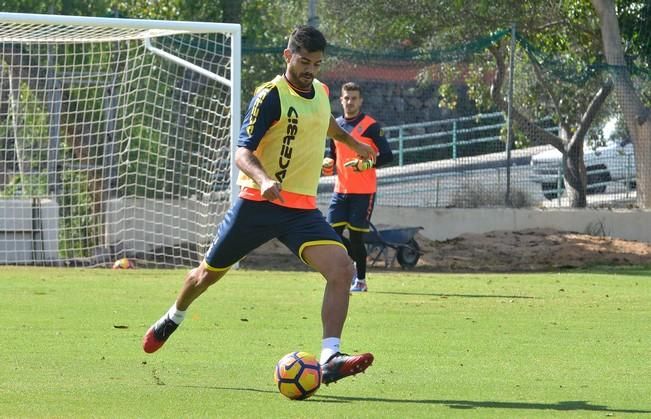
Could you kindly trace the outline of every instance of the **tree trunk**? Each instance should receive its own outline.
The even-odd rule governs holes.
[[[610,80],[606,80],[601,87],[593,97],[586,110],[580,120],[577,128],[574,132],[566,147],[567,151],[567,158],[565,164],[565,177],[566,189],[571,207],[576,208],[583,208],[587,206],[587,176],[583,150],[585,142],[585,137],[596,116],[612,90],[613,86]]]
[[[566,192],[571,208],[585,208],[587,205],[587,175],[584,160],[583,145],[584,141],[570,142],[567,151],[567,158],[564,159],[565,165],[564,177],[565,181]]]
[[[561,128],[562,136],[556,136],[539,127],[516,108],[512,106],[512,115],[514,123],[521,129],[534,144],[547,144],[551,145],[561,152],[563,157],[565,185],[571,208],[585,208],[587,204],[587,177],[583,153],[583,148],[585,136],[599,110],[612,90],[612,83],[606,81],[601,89],[595,94],[581,118],[575,131],[568,141],[569,134],[565,128]],[[507,104],[501,93],[506,68],[503,50],[492,46],[489,49],[496,61],[496,70],[491,88],[491,98],[501,110],[506,112]],[[535,73],[542,84],[546,82],[541,78],[540,72]]]
[[[565,153],[564,143],[562,139],[538,126],[515,107],[512,107],[512,114],[513,120],[520,130],[522,130],[532,142],[538,145],[543,144],[547,144],[551,145],[563,153]],[[495,59],[496,69],[492,82],[490,90],[491,98],[501,111],[506,113],[508,105],[502,94],[502,88],[506,73],[506,67],[504,53],[500,48],[489,47],[489,50]]]
[[[642,208],[651,208],[651,162],[649,158],[651,154],[651,121],[649,117],[651,110],[644,106],[637,91],[633,85],[626,65],[618,21],[615,12],[614,2],[610,0],[592,0],[593,5],[599,15],[604,51],[614,82],[615,94],[632,140],[634,146],[637,184],[637,205]]]

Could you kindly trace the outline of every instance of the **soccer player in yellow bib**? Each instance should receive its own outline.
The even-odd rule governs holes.
[[[332,116],[326,86],[315,78],[323,61],[326,41],[322,33],[310,26],[299,26],[292,33],[283,54],[286,64],[285,73],[258,87],[246,113],[240,134],[235,162],[240,171],[238,182],[241,188],[240,194],[217,228],[215,237],[201,264],[189,271],[173,305],[146,333],[143,339],[143,350],[149,354],[157,351],[182,322],[191,303],[226,274],[231,267],[251,251],[276,237],[304,262],[322,274],[326,281],[321,311],[323,336],[320,359],[323,383],[327,384],[363,371],[373,362],[373,354],[346,355],[340,351],[340,340],[349,305],[349,290],[354,273],[353,265],[339,236],[326,221],[316,205],[316,196],[325,146],[324,138],[330,137],[347,145],[362,159],[373,159],[374,153],[371,147],[355,139],[339,126]]]

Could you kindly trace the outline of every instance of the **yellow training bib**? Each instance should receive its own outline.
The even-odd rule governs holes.
[[[281,111],[279,121],[271,126],[260,142],[254,154],[260,161],[264,169],[269,176],[280,182],[284,191],[311,196],[316,196],[325,146],[325,140],[331,116],[330,104],[326,90],[322,83],[315,79],[313,85],[315,92],[314,98],[308,99],[301,96],[291,88],[283,76],[278,76],[270,82],[278,89]],[[250,178],[240,171],[237,185],[259,189],[259,186]]]

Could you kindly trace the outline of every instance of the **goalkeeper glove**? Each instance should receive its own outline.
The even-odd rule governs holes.
[[[334,173],[334,163],[335,163],[333,159],[327,157],[323,159],[322,165],[322,169],[321,174],[324,176],[332,176]]]
[[[374,166],[374,162],[372,160],[368,159],[355,159],[350,161],[349,161],[344,164],[345,167],[352,167],[354,171],[358,172],[362,172],[371,168]]]

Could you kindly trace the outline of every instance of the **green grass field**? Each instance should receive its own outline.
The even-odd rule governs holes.
[[[196,302],[183,325],[160,352],[149,356],[141,350],[141,338],[147,327],[172,305],[184,271],[0,268],[0,417],[285,418],[304,417],[331,418],[421,418],[644,417],[651,416],[651,269],[629,268],[535,274],[454,274],[372,273],[369,293],[353,296],[342,344],[346,352],[372,351],[377,361],[366,373],[320,389],[313,398],[301,402],[285,400],[272,382],[275,362],[291,350],[320,351],[320,304],[324,280],[313,273],[234,271]]]

